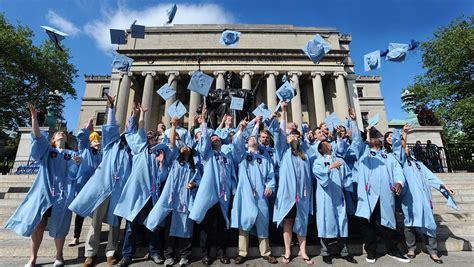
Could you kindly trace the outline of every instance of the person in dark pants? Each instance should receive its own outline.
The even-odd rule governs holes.
[[[200,244],[202,257],[205,258],[210,254],[211,247],[215,247],[219,259],[225,257],[226,253],[228,230],[226,226],[226,222],[221,210],[219,203],[218,203],[211,207],[208,211],[201,224],[202,232],[201,230]]]

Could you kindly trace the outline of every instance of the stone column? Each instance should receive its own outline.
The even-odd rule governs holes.
[[[251,90],[252,88],[251,82],[251,78],[254,74],[254,72],[252,71],[241,71],[240,74],[242,78],[242,89],[244,89]]]
[[[156,77],[156,72],[142,72],[142,76],[145,76],[145,80],[144,84],[142,97],[141,104],[144,107],[150,109],[145,114],[145,127],[146,131],[153,130],[154,128],[151,122],[151,118],[153,110],[152,103],[154,92],[154,77]]]
[[[316,121],[318,125],[322,122],[324,121],[326,112],[325,99],[324,95],[324,91],[322,83],[322,76],[324,76],[326,72],[311,72],[313,88],[313,92],[314,100],[315,107]]]
[[[164,73],[166,74],[164,75],[168,76],[168,84],[173,90],[177,91],[177,80],[179,76],[179,72],[177,71],[168,71]],[[165,106],[163,123],[164,123],[166,127],[170,127],[170,118],[168,114],[168,109],[176,100],[176,94],[175,94],[166,101]]]
[[[301,97],[301,93],[299,85],[299,78],[302,74],[302,72],[298,71],[289,71],[288,74],[291,80],[291,83],[296,92],[296,96],[291,100],[292,122],[296,123],[299,129],[301,129],[302,119]]]
[[[341,120],[344,120],[348,115],[347,111],[349,106],[348,104],[347,91],[345,84],[345,80],[344,80],[348,73],[344,72],[334,72],[335,81],[336,95],[337,103],[334,109],[338,116]]]
[[[121,80],[117,99],[116,104],[116,117],[117,123],[120,127],[120,131],[121,133],[124,129],[127,118],[127,113],[128,107],[131,82],[131,78],[132,74],[131,72],[127,73],[124,73]]]
[[[201,102],[201,95],[193,91],[190,91],[189,111],[188,129],[190,129],[192,125],[192,120],[194,113],[196,113],[199,106]],[[192,75],[194,71],[189,72],[190,77]],[[222,80],[223,80],[223,76],[221,75],[222,76]]]
[[[266,71],[263,75],[268,75],[266,79],[267,85],[267,104],[269,109],[273,112],[275,109],[277,105],[276,90],[276,77],[279,73],[276,71]]]
[[[225,71],[214,71],[213,73],[216,79],[216,84],[215,88],[218,89],[225,89],[225,81],[224,77]]]

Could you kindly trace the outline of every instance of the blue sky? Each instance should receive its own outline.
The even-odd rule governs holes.
[[[178,3],[178,11],[174,23],[228,23],[251,24],[290,24],[298,26],[334,27],[343,33],[351,33],[353,40],[350,46],[352,59],[356,65],[355,69],[357,75],[382,75],[382,93],[385,99],[388,119],[400,118],[406,115],[400,107],[400,94],[402,89],[413,82],[414,76],[424,72],[421,65],[421,52],[416,53],[403,63],[383,62],[382,69],[369,72],[363,72],[363,54],[379,49],[385,49],[390,41],[405,43],[412,39],[423,41],[432,37],[435,30],[462,15],[468,16],[474,14],[474,5],[472,0],[328,0],[297,0],[289,1],[267,0],[185,1],[152,1],[138,0],[132,1],[80,0],[0,0],[0,9],[11,23],[18,23],[29,26],[35,33],[34,43],[39,44],[46,36],[39,25],[48,25],[61,29],[71,35],[62,44],[70,49],[72,57],[71,61],[79,71],[79,76],[75,81],[78,99],[67,99],[65,113],[69,129],[75,130],[85,85],[83,78],[83,74],[110,74],[111,70],[112,51],[107,43],[109,39],[108,27],[124,27],[136,18],[139,23],[151,26],[162,25],[165,19],[165,9],[173,3]]]

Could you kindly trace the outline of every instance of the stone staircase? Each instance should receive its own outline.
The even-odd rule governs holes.
[[[472,243],[474,243],[474,173],[455,173],[453,174],[439,174],[438,176],[458,192],[456,199],[460,210],[457,212],[445,206],[446,201],[437,191],[433,190],[435,218],[438,224],[438,247],[441,252],[472,251]],[[14,233],[3,228],[5,223],[25,197],[35,176],[29,175],[9,175],[0,177],[0,257],[29,257],[29,238],[19,236]],[[66,246],[73,234],[74,216],[64,250],[64,255],[66,259],[82,257],[84,253],[84,242],[90,223],[90,218],[85,219],[81,237],[81,244],[75,247]],[[54,241],[46,231],[39,255],[43,257],[53,257],[55,253]],[[364,254],[360,241],[349,240],[349,252],[356,254]],[[311,242],[308,236],[308,252],[312,255],[319,255],[319,244],[315,241]],[[281,255],[283,248],[281,244],[272,246],[273,255]],[[229,248],[228,255],[233,256],[237,254],[236,242],[232,242],[234,247]],[[249,252],[251,256],[258,256],[258,247],[252,247]],[[104,241],[108,230],[108,225],[104,223],[102,231]],[[193,254],[199,255],[199,249],[195,246]],[[136,253],[145,254],[146,250],[142,248]],[[105,250],[105,241],[101,246],[101,251]],[[125,224],[122,220],[122,230]],[[308,233],[313,230],[309,228]],[[314,224],[309,226],[314,227]]]

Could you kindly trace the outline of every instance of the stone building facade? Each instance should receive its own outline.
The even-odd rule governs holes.
[[[146,27],[145,39],[134,39],[127,35],[127,44],[118,46],[118,52],[134,59],[134,63],[127,74],[112,68],[112,74],[105,76],[85,75],[86,88],[82,101],[78,129],[91,117],[95,117],[98,131],[106,116],[106,103],[105,92],[116,96],[116,119],[123,129],[127,117],[131,111],[132,102],[141,102],[143,106],[151,107],[145,118],[145,127],[153,130],[158,122],[164,122],[168,127],[170,118],[164,110],[178,98],[189,111],[183,120],[184,125],[188,127],[188,116],[196,111],[202,100],[201,96],[186,89],[193,71],[198,70],[198,56],[201,70],[207,74],[215,77],[213,88],[225,88],[224,73],[229,70],[241,76],[240,84],[243,89],[253,89],[260,79],[260,84],[255,103],[265,102],[273,110],[277,104],[275,92],[282,83],[282,76],[287,74],[297,92],[296,96],[289,105],[288,121],[293,121],[300,125],[305,121],[312,127],[318,125],[329,113],[336,112],[341,119],[347,118],[347,106],[354,107],[358,115],[358,124],[361,128],[367,119],[379,113],[382,119],[377,128],[382,132],[388,131],[384,102],[380,88],[381,76],[359,76],[355,75],[349,47],[352,35],[343,34],[332,28],[296,27],[289,25],[237,25],[176,25],[169,27]],[[309,60],[301,49],[316,34],[320,34],[331,46],[331,50],[317,65]],[[232,29],[242,32],[240,42],[236,48],[229,48],[219,44],[220,35],[224,29]],[[166,102],[155,92],[167,82],[177,91],[176,95]]]

